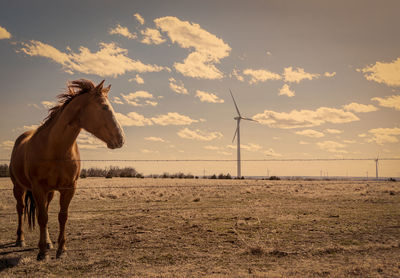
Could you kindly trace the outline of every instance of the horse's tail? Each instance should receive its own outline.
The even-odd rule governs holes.
[[[26,219],[27,215],[28,217],[28,222],[30,230],[35,228],[35,213],[36,207],[34,198],[32,193],[33,192],[28,190],[26,193],[25,197],[25,201],[24,218]]]

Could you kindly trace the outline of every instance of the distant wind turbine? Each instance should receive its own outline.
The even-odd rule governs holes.
[[[230,89],[229,88],[237,113],[239,115],[233,118],[237,121],[237,126],[232,142],[234,142],[236,135],[237,137],[237,178],[241,178],[241,164],[240,145],[240,122],[242,119],[245,120],[253,121],[257,122],[257,121],[250,118],[244,117],[242,117],[239,110],[235,100],[232,93]]]
[[[376,178],[378,181],[379,177],[378,171],[379,165],[379,153],[376,159],[375,158],[376,170]]]

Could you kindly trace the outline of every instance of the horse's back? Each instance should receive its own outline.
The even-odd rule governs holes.
[[[30,130],[20,135],[16,140],[12,151],[10,163],[10,175],[15,187],[16,185],[27,187],[25,188],[30,189],[30,183],[28,179],[25,174],[25,155],[27,144],[34,132],[34,130]]]

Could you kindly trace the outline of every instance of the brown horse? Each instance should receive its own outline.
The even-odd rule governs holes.
[[[124,140],[124,134],[114,115],[114,111],[108,100],[108,94],[110,86],[103,88],[104,79],[97,87],[90,81],[82,79],[70,82],[66,93],[59,95],[59,103],[49,110],[49,114],[44,123],[35,130],[27,131],[17,138],[12,153],[10,164],[10,174],[14,185],[13,192],[17,202],[18,224],[16,246],[25,246],[22,225],[22,213],[29,214],[29,227],[34,226],[35,214],[34,210],[37,209],[37,218],[40,228],[39,253],[36,259],[41,260],[48,258],[48,249],[53,248],[49,237],[47,224],[48,220],[48,208],[55,191],[60,191],[59,231],[57,257],[58,259],[65,251],[65,227],[68,216],[68,208],[75,191],[76,185],[80,170],[80,156],[76,140],[82,128],[91,133],[106,143],[108,147],[112,149],[122,147]],[[32,205],[27,205],[29,200]]]

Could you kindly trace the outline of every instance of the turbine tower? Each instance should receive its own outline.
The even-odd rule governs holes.
[[[379,178],[378,172],[379,160],[379,154],[378,156],[375,160],[376,168],[376,180],[380,179]]]
[[[236,136],[237,138],[237,178],[241,178],[241,163],[240,144],[240,122],[242,119],[245,120],[253,121],[257,122],[257,121],[250,118],[242,117],[239,110],[235,100],[232,93],[230,89],[229,88],[237,113],[239,115],[233,118],[237,121],[237,126],[232,142],[234,142]]]

